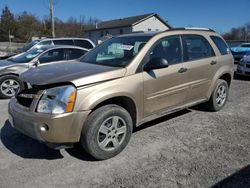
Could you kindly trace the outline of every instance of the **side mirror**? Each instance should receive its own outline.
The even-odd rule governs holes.
[[[34,62],[29,64],[29,68],[33,68],[32,67],[34,68],[38,66],[39,66],[40,63],[39,60],[37,60]]]
[[[144,66],[143,70],[147,72],[151,70],[165,68],[167,68],[169,65],[167,60],[163,58],[155,58],[151,59],[148,63],[147,62]]]
[[[37,61],[35,61],[34,65],[35,67],[39,66],[40,62],[38,59]]]

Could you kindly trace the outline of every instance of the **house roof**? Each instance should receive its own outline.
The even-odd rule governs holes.
[[[115,28],[126,27],[132,26],[137,24],[153,16],[157,17],[160,21],[168,27],[170,28],[172,27],[168,24],[162,19],[161,19],[159,15],[154,13],[149,13],[151,14],[147,14],[135,16],[123,18],[107,21],[101,22],[96,24],[96,26],[93,26],[86,29],[86,31],[90,31],[99,30]]]

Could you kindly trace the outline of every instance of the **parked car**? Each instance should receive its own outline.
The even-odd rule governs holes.
[[[9,53],[0,51],[0,59],[4,59],[7,55],[8,57],[8,54]]]
[[[89,50],[95,47],[95,45],[90,39],[84,38],[50,38],[46,38],[48,39],[39,40],[35,40],[29,43],[19,50],[20,54],[21,52],[25,52],[30,49],[34,47],[40,46],[55,45],[67,45],[78,46]]]
[[[26,52],[8,59],[0,61],[0,98],[12,98],[21,88],[21,90],[25,88],[25,84],[19,79],[19,75],[25,71],[32,67],[47,65],[48,63],[57,62],[75,59],[79,58],[90,50],[78,47],[70,46],[43,46],[41,47],[35,47],[30,50]]]
[[[241,44],[241,45],[237,47],[233,47],[232,46],[231,51],[234,57],[234,61],[237,63],[239,63],[239,62],[246,54],[250,52],[250,43],[245,43]]]
[[[227,45],[220,35],[209,29],[187,29],[181,28],[158,33],[140,33],[117,36],[104,42],[89,52],[78,61],[73,61],[69,63],[62,62],[54,65],[39,67],[33,70],[29,70],[21,75],[21,80],[28,83],[31,87],[20,92],[9,102],[9,120],[12,126],[21,132],[50,146],[57,149],[64,147],[72,147],[74,143],[80,141],[85,150],[97,159],[108,159],[118,154],[125,148],[129,141],[134,127],[172,112],[202,103],[206,104],[211,111],[217,111],[222,109],[226,103],[234,71],[233,66],[233,57]]]
[[[249,76],[250,76],[250,53],[249,53],[245,55],[240,61],[237,67],[237,69],[236,73],[240,75]]]

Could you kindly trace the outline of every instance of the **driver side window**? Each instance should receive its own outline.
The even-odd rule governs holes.
[[[181,46],[180,37],[178,36],[170,36],[172,37],[167,37],[157,42],[156,44],[150,51],[149,57],[150,59],[151,60],[155,58],[163,58],[167,60],[169,64],[169,65],[178,63],[182,62],[182,50]]]
[[[44,54],[40,57],[39,56],[39,61],[42,65],[42,63],[47,63],[55,61],[61,61],[66,59],[64,51],[64,49],[53,49],[55,50],[50,50]]]

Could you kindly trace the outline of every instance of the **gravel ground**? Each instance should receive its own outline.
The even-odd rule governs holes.
[[[114,158],[104,161],[95,161],[83,151],[79,145],[72,149],[58,151],[52,150],[40,143],[19,133],[11,128],[7,120],[7,105],[8,101],[4,100],[0,101],[0,126],[1,130],[0,135],[1,139],[0,146],[0,188],[23,187],[99,187],[191,187],[250,187],[250,79],[233,80],[233,82],[228,103],[222,111],[216,113],[206,112],[197,108],[188,109],[145,124],[141,127],[136,129],[128,146],[121,154]]]

